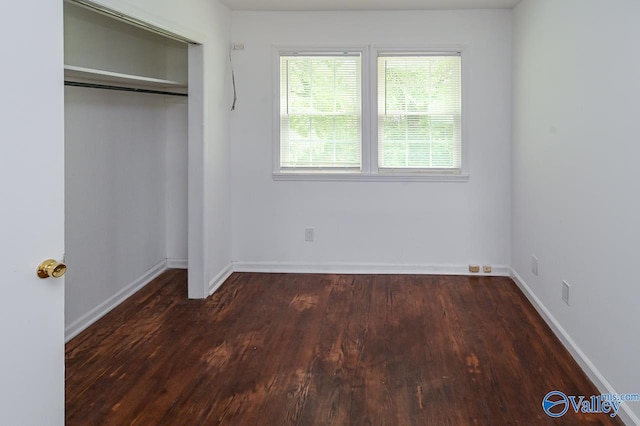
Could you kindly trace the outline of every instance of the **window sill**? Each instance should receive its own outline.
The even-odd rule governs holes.
[[[353,181],[362,182],[456,182],[466,182],[470,179],[468,174],[384,174],[346,173],[282,173],[275,172],[272,175],[274,181],[330,181],[349,182]]]

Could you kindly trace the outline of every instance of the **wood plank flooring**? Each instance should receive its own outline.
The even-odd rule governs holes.
[[[205,301],[186,299],[186,271],[171,269],[70,342],[66,346],[66,419],[68,425],[418,425],[497,425],[622,424],[605,414],[579,414],[570,411],[559,419],[551,419],[542,411],[542,397],[551,390],[560,390],[569,395],[592,395],[598,392],[509,278],[396,275],[339,275],[233,274],[217,293]]]

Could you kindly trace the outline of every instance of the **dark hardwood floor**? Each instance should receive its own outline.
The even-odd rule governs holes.
[[[553,389],[572,395],[592,395],[598,392],[509,278],[396,275],[332,275],[234,274],[208,301],[186,299],[186,271],[168,271],[73,340],[66,346],[66,419],[68,425],[291,425],[461,425],[622,424],[605,414],[576,414],[571,410],[558,420],[550,418],[542,411],[542,398]]]

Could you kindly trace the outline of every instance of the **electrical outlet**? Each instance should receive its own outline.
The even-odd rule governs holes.
[[[562,299],[568,306],[569,304],[569,296],[570,286],[568,282],[564,280],[562,282]]]
[[[305,228],[305,242],[313,242],[314,240],[314,228]]]
[[[539,271],[538,266],[538,258],[534,255],[532,255],[531,263],[531,267],[532,273],[536,276],[538,276]]]
[[[483,272],[488,274],[492,272],[492,266],[488,265],[484,265],[483,268]]]
[[[469,272],[473,273],[477,273],[480,272],[480,266],[478,265],[469,265]]]

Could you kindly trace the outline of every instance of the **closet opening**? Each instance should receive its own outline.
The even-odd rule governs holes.
[[[204,204],[202,186],[204,171],[201,161],[203,149],[203,71],[202,46],[175,33],[89,2],[69,0],[64,2],[65,52],[65,261],[69,268],[66,277],[65,316],[65,336],[68,341],[168,268],[189,269],[189,298],[207,297],[208,285],[204,280],[203,210]]]

